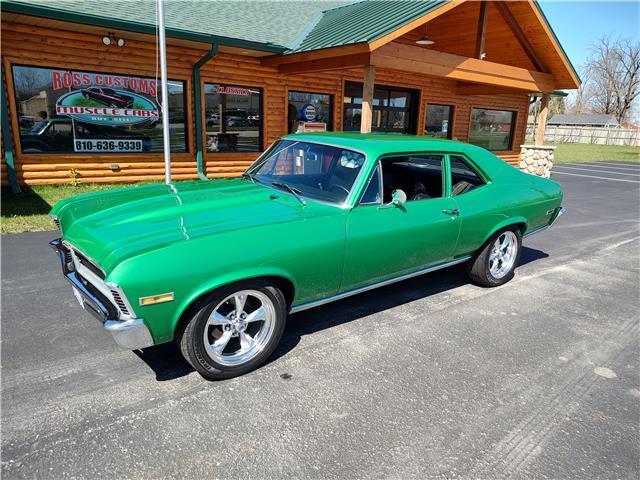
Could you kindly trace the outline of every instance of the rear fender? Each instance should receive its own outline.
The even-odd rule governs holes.
[[[528,229],[528,224],[527,219],[521,216],[508,217],[510,218],[505,219],[493,227],[488,234],[483,240],[482,245],[489,239],[497,232],[507,227],[514,225],[518,225],[522,234]]]

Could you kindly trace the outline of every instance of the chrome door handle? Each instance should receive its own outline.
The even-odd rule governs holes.
[[[442,212],[448,215],[454,216],[455,215],[459,215],[459,210],[458,208],[454,208],[452,209],[448,209],[442,210]]]

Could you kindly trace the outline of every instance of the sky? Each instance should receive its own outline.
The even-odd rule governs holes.
[[[549,22],[574,66],[578,68],[584,64],[589,54],[589,46],[602,36],[609,35],[613,38],[620,37],[638,40],[640,36],[640,0],[617,1],[551,0],[540,0],[539,2]]]

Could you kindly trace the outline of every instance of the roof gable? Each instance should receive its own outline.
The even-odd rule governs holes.
[[[313,27],[290,53],[294,53],[359,43],[369,43],[390,33],[412,21],[421,17],[447,4],[450,0],[415,0],[411,1],[378,0],[374,1],[362,1],[334,8],[323,12],[321,16],[317,19]]]

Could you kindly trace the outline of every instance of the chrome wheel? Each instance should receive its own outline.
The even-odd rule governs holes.
[[[274,331],[276,312],[274,304],[268,296],[258,290],[241,290],[228,296],[215,307],[207,320],[204,330],[203,338],[206,351],[213,361],[223,366],[236,366],[244,364],[252,359],[262,352],[269,341]]]
[[[503,278],[512,268],[516,260],[518,245],[518,240],[514,232],[507,230],[500,234],[494,243],[489,258],[489,269],[492,276],[497,279]]]

